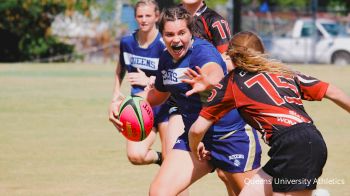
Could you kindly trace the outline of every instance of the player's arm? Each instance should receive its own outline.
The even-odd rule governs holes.
[[[331,100],[339,106],[345,110],[350,113],[350,98],[349,96],[345,94],[346,93],[337,87],[333,85],[329,84],[328,88],[325,95],[325,98],[327,98]]]
[[[121,64],[122,63],[118,63],[118,64],[115,71],[115,77],[114,88],[112,101],[113,101],[117,100],[120,95],[121,97],[120,87],[123,80],[125,76],[126,72],[125,66],[124,68]]]
[[[121,102],[124,97],[120,91],[120,88],[121,84],[126,72],[126,69],[120,64],[122,63],[118,63],[118,64],[115,71],[115,78],[113,94],[111,102],[109,109],[109,121],[112,122],[115,127],[119,130],[121,130],[122,124],[117,118],[118,114],[118,109]]]
[[[163,103],[169,98],[170,94],[169,92],[164,92],[160,91],[155,88],[151,88],[150,90],[141,92],[137,94],[137,95],[142,97],[147,100],[148,103],[152,106],[154,106],[159,105]]]
[[[209,120],[208,120],[200,116],[198,118],[191,127],[188,134],[189,144],[191,151],[195,156],[196,158],[200,160],[204,159],[206,155],[204,151],[203,153],[203,146],[199,145],[208,129],[211,127],[214,122],[215,121]]]

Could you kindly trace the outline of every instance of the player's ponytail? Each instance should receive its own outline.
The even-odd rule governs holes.
[[[255,33],[248,31],[244,31],[234,35],[230,41],[228,53],[235,67],[242,69],[249,72],[265,72],[282,74],[291,75],[295,75],[294,71],[293,71],[288,67],[282,63],[276,60],[270,59],[268,57],[265,53],[265,49],[263,44],[260,38]]]

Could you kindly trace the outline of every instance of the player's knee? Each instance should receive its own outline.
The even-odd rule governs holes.
[[[134,165],[140,165],[144,164],[145,160],[145,158],[143,157],[145,157],[142,153],[134,152],[128,152],[127,155],[129,162],[133,164]]]

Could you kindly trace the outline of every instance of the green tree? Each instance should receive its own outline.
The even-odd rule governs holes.
[[[66,1],[54,0],[8,0],[10,1],[5,1],[0,4],[0,37],[1,43],[9,43],[0,45],[0,61],[7,62],[29,61],[41,58],[45,58],[56,55],[73,53],[73,47],[59,42],[59,40],[50,34],[50,27],[54,17],[59,13],[66,11],[72,11],[76,9],[81,10],[87,10],[89,5],[91,2],[88,0],[84,0],[77,2],[73,0]]]

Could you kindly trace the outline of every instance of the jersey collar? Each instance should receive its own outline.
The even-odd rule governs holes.
[[[195,14],[195,16],[199,16],[204,12],[206,11],[207,7],[207,6],[203,0],[203,5],[199,8]]]

